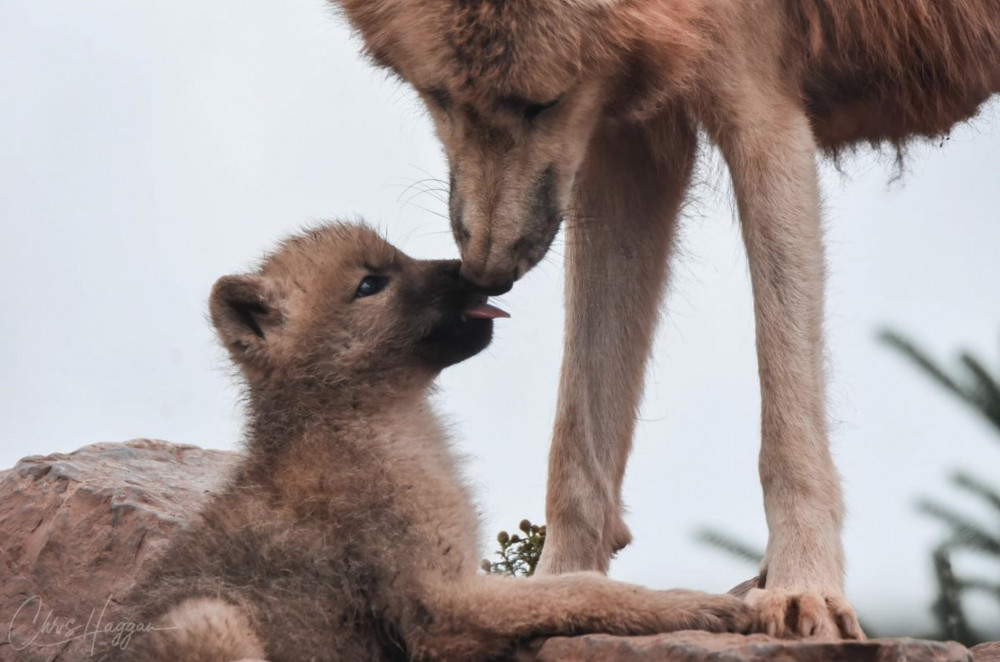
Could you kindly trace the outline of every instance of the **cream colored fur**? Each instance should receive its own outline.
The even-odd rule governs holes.
[[[752,610],[737,597],[678,590],[657,591],[609,580],[596,573],[572,573],[529,581],[482,575],[479,570],[477,514],[457,471],[449,440],[430,403],[431,385],[439,370],[486,347],[493,322],[466,319],[463,312],[483,298],[458,278],[458,262],[418,261],[403,255],[363,225],[332,224],[287,241],[256,273],[222,278],[212,292],[212,318],[223,342],[246,379],[249,410],[247,454],[225,489],[218,493],[125,602],[132,621],[155,624],[157,630],[136,636],[126,648],[109,651],[109,659],[133,662],[217,662],[244,658],[286,662],[485,661],[507,659],[533,637],[600,632],[624,635],[697,628],[718,631],[745,631],[753,624]],[[385,280],[376,295],[357,297],[358,283],[374,274]]]

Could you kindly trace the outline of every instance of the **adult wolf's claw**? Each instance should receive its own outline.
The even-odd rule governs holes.
[[[755,610],[753,630],[781,638],[795,638],[799,637],[814,638],[864,640],[865,636],[852,607],[842,595],[824,595],[818,592],[798,592],[775,589],[762,589],[754,588],[748,592],[745,599]]]

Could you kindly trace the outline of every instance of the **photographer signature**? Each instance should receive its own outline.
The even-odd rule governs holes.
[[[100,608],[92,609],[86,623],[76,618],[57,614],[53,608],[46,611],[41,596],[32,596],[25,600],[17,609],[10,621],[8,631],[8,642],[14,651],[24,650],[30,647],[43,648],[62,646],[75,640],[90,639],[90,655],[95,653],[98,635],[110,637],[112,647],[126,649],[133,634],[174,628],[156,628],[150,623],[138,623],[129,621],[103,622],[111,599],[111,595]]]

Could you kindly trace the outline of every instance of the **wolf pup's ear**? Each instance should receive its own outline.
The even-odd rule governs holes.
[[[213,323],[222,341],[235,359],[246,361],[261,355],[270,335],[276,331],[281,323],[281,316],[263,278],[251,275],[223,276],[214,285],[210,299],[210,312]]]

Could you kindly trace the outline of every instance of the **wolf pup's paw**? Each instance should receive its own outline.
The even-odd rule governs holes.
[[[743,600],[734,596],[723,594],[719,595],[705,593],[684,591],[685,604],[676,605],[678,608],[672,619],[672,630],[681,630],[690,629],[714,632],[743,633],[751,631],[756,620],[754,608]],[[669,591],[680,595],[681,591]]]

